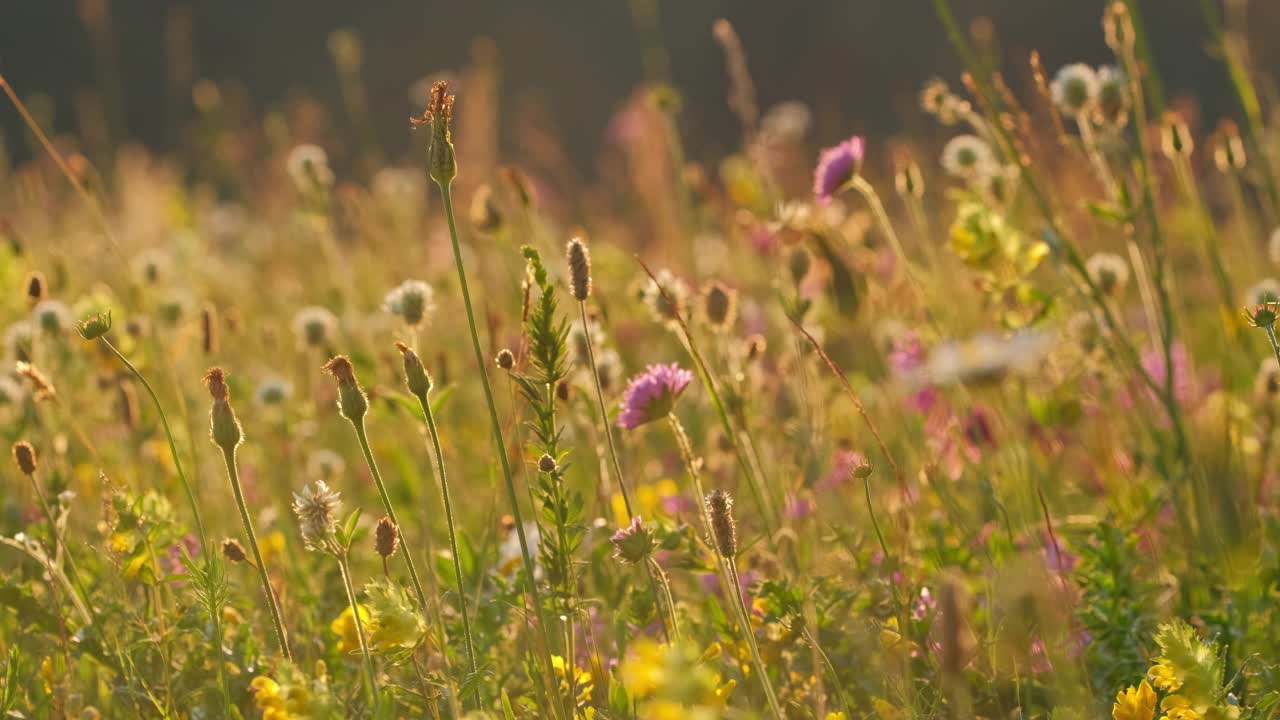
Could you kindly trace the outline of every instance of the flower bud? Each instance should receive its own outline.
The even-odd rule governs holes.
[[[37,469],[37,463],[35,451],[32,445],[26,441],[19,441],[13,445],[12,451],[16,463],[21,473],[28,475],[33,475]]]
[[[204,381],[213,401],[210,413],[210,434],[212,441],[226,453],[232,453],[243,438],[242,430],[229,401],[229,393],[224,371],[218,367],[212,367],[206,374]]]
[[[592,288],[591,268],[589,251],[581,238],[574,238],[568,242],[567,253],[572,292],[575,298],[580,301],[584,301],[590,296]]]
[[[400,542],[400,536],[397,525],[385,516],[378,521],[375,530],[375,548],[380,557],[387,558],[395,554]]]
[[[432,381],[414,349],[401,342],[396,342],[396,348],[402,353],[406,378],[406,384],[412,394],[421,398],[425,398],[432,388]]]
[[[792,249],[788,255],[788,269],[794,284],[799,285],[808,275],[812,266],[812,256],[808,250],[802,246],[797,246]]]
[[[630,564],[636,564],[644,561],[651,556],[657,547],[657,543],[652,529],[643,525],[640,516],[632,517],[631,523],[626,527],[619,530],[609,538],[615,549],[614,556],[622,562]]]
[[[88,317],[77,325],[77,329],[82,338],[86,340],[93,340],[103,336],[112,328],[111,310],[101,312]]]
[[[721,332],[728,330],[736,318],[737,302],[736,291],[717,281],[713,281],[704,288],[702,293],[703,301],[702,307],[705,320],[712,329]]]
[[[1176,112],[1167,112],[1164,117],[1162,124],[1162,150],[1166,157],[1173,159],[1177,157],[1190,157],[1194,149],[1194,141],[1191,136],[1189,128],[1183,119]]]
[[[354,423],[361,421],[368,409],[368,401],[354,374],[354,369],[350,361],[346,356],[340,355],[334,357],[322,367],[335,379],[339,394],[339,410],[343,416]]]
[[[442,187],[447,187],[457,175],[457,167],[455,151],[451,138],[451,129],[452,111],[455,97],[448,93],[448,81],[437,81],[432,88],[430,104],[427,113],[432,126],[432,139],[429,157],[430,174],[433,180]]]

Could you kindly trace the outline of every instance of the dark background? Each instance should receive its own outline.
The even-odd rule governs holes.
[[[162,150],[172,149],[177,127],[191,112],[190,101],[166,102],[165,18],[179,6],[191,9],[196,78],[243,82],[259,111],[274,106],[292,89],[303,90],[330,105],[339,124],[343,117],[327,36],[333,29],[350,28],[364,39],[364,77],[378,137],[393,156],[406,152],[407,87],[421,76],[463,65],[475,37],[493,38],[502,64],[503,133],[508,136],[518,98],[541,97],[576,162],[588,166],[610,115],[643,78],[641,46],[627,0],[308,0],[117,0],[109,5],[124,104],[125,135]],[[816,110],[818,140],[825,142],[857,130],[875,137],[928,126],[915,108],[915,95],[924,79],[937,74],[957,86],[961,63],[949,46],[928,0],[658,0],[663,43],[669,54],[672,80],[684,95],[683,129],[694,154],[713,155],[737,144],[737,125],[725,104],[727,85],[722,52],[709,33],[714,18],[728,17],[741,35],[762,107],[787,99],[803,100]],[[96,86],[95,54],[74,0],[0,0],[0,69],[22,96],[44,92],[56,100],[55,129],[75,131],[75,92]],[[1110,59],[1100,28],[1103,0],[952,0],[963,23],[981,15],[991,18],[1013,82],[1025,90],[1025,59],[1029,48],[1039,48],[1050,71],[1067,62],[1105,63]],[[1210,54],[1198,0],[1147,0],[1141,3],[1159,69],[1172,96],[1194,96],[1202,104],[1206,122],[1237,111],[1224,69]],[[1280,51],[1271,40],[1280,28],[1280,1],[1253,0],[1249,12],[1251,40],[1259,68],[1277,67]],[[6,100],[0,107],[0,125],[12,156],[28,156],[20,119]]]

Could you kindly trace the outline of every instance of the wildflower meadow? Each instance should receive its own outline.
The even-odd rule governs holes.
[[[1234,2],[1201,2],[1211,48],[1232,102],[1220,124],[1203,127],[1195,98],[1168,92],[1142,22],[1161,2],[1109,2],[1094,27],[1107,52],[1054,68],[964,15],[964,3],[932,0],[933,15],[960,60],[920,86],[907,133],[819,135],[813,108],[753,84],[754,50],[726,19],[699,31],[723,51],[728,106],[738,126],[714,156],[685,144],[679,76],[638,86],[611,115],[592,178],[567,170],[563,139],[531,126],[525,163],[509,162],[496,138],[498,68],[484,47],[448,71],[426,67],[409,112],[367,102],[361,36],[341,30],[328,39],[342,100],[335,108],[301,96],[255,111],[225,83],[199,79],[189,89],[193,125],[171,154],[103,135],[90,106],[78,132],[52,132],[46,108],[15,73],[0,76],[4,105],[25,131],[0,143],[0,433],[12,456],[0,469],[0,718],[732,720],[976,719],[1265,720],[1280,717],[1280,103],[1274,70],[1254,62]],[[402,118],[413,152],[389,154],[368,119],[388,111]],[[316,132],[325,115],[345,118],[342,132]]]

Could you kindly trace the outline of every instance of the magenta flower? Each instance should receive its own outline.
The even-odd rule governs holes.
[[[693,379],[692,373],[673,363],[668,365],[651,365],[642,373],[632,378],[624,392],[617,425],[625,429],[632,429],[666,416],[672,409],[676,400]]]
[[[835,146],[825,149],[820,155],[814,176],[814,193],[819,202],[825,204],[830,202],[835,193],[842,189],[858,172],[864,155],[865,145],[863,138],[859,136],[855,136]]]

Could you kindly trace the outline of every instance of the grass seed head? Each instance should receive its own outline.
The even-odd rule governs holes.
[[[47,281],[43,273],[39,271],[32,271],[27,277],[24,284],[26,296],[30,305],[33,306],[45,299],[48,291]]]
[[[733,498],[729,493],[723,490],[717,489],[707,494],[705,501],[706,508],[709,515],[715,546],[720,555],[727,559],[733,559],[737,553],[737,544],[736,523],[733,512]]]
[[[592,283],[591,264],[589,251],[582,239],[574,237],[567,245],[567,254],[572,292],[575,298],[580,301],[584,301],[590,296],[592,289]]]
[[[375,548],[380,557],[387,558],[395,554],[400,542],[400,535],[397,525],[388,517],[384,516],[378,522],[375,529]]]
[[[12,450],[15,461],[21,473],[29,476],[34,474],[38,467],[35,450],[31,444],[24,440],[14,444]]]

